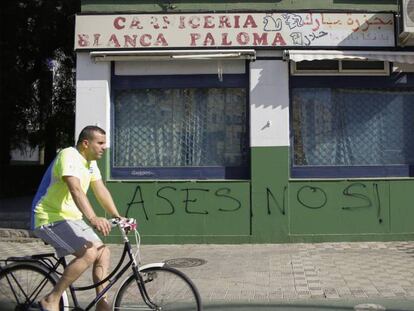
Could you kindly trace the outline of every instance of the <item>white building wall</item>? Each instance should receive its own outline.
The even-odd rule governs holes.
[[[76,109],[75,132],[75,140],[83,128],[88,125],[96,125],[104,129],[107,133],[107,145],[110,146],[110,83],[111,73],[110,62],[106,62],[94,63],[89,54],[90,53],[77,53]]]
[[[288,75],[288,62],[276,59],[260,59],[250,63],[250,138],[252,147],[267,146],[289,146],[289,98]],[[75,138],[77,138],[83,127],[87,125],[97,125],[103,128],[107,133],[107,143],[110,144],[110,85],[111,73],[110,62],[104,62],[94,63],[88,53],[77,53],[76,109]],[[119,74],[136,74],[136,70],[127,69],[118,63],[117,70]],[[224,72],[242,71],[241,68],[231,69],[224,65]],[[198,67],[192,64],[193,69]]]
[[[252,147],[269,146],[289,146],[289,91],[288,80],[289,76],[288,69],[288,62],[276,59],[266,59],[264,60],[257,60],[250,65],[250,119],[251,127],[250,138]]]
[[[115,62],[115,75],[179,75],[202,74],[216,74],[220,71],[224,74],[236,74],[245,73],[245,60],[219,60],[221,61],[213,60],[175,60],[173,61],[137,61],[131,62],[123,61]]]

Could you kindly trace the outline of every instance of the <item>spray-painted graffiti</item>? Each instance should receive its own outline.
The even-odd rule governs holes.
[[[293,29],[302,27],[304,24],[304,22],[302,16],[298,14],[282,14],[282,16],[285,20],[285,24],[288,25],[289,29],[291,30]]]
[[[265,31],[280,31],[282,28],[282,21],[280,18],[276,18],[271,15],[273,14],[266,14],[266,15],[263,19],[264,28],[262,29]]]
[[[376,206],[377,210],[377,217],[379,222],[382,223],[381,208],[381,202],[377,183],[372,183],[372,188],[374,195],[374,202],[366,195],[354,190],[356,188],[361,188],[366,189],[367,185],[360,183],[353,183],[344,189],[343,194],[345,196],[349,196],[349,197],[361,200],[361,205],[357,206],[343,206],[342,209],[345,210],[350,210],[360,208],[368,208]]]
[[[377,211],[376,215],[379,223],[383,222],[381,211],[381,201],[377,182],[372,184],[372,188],[373,198],[371,199],[368,194],[368,185],[361,183],[352,183],[342,190],[342,195],[350,200],[354,205],[341,206],[340,208],[345,211],[350,211],[365,208],[370,208],[374,207]],[[296,193],[296,200],[302,206],[309,209],[316,210],[321,209],[328,204],[329,200],[328,195],[324,189],[320,187],[306,185],[299,188]],[[266,188],[267,206],[267,213],[271,215],[271,202],[273,202],[282,215],[285,215],[285,207],[287,186],[285,186],[283,190],[282,199],[282,205],[269,188]]]
[[[326,205],[327,201],[327,196],[325,192],[321,188],[312,186],[303,186],[298,190],[297,195],[297,201],[304,206],[311,209],[319,209]],[[319,202],[315,204],[307,203],[306,202],[302,197],[303,192],[312,193],[319,198]]]
[[[286,212],[285,206],[286,198],[287,186],[285,186],[283,190],[282,203],[281,205],[269,188],[266,188],[267,209],[268,216],[269,215],[271,215],[271,203],[272,201],[275,205],[276,203],[277,208],[283,216]]]
[[[227,213],[236,212],[243,209],[242,199],[238,198],[236,194],[232,193],[231,188],[225,187],[214,189],[199,187],[178,189],[172,186],[163,186],[156,191],[155,197],[158,202],[156,205],[156,211],[152,210],[152,215],[157,216],[170,216],[176,214],[178,208],[189,215],[209,215],[212,211],[205,208],[205,202],[202,200],[218,199],[216,206],[213,211]],[[381,200],[377,183],[367,184],[356,182],[348,185],[343,189],[342,194],[349,201],[349,205],[342,206],[334,202],[340,202],[335,198],[329,198],[328,194],[321,186],[305,185],[297,189],[295,194],[296,200],[300,205],[307,209],[315,210],[320,210],[329,204],[337,204],[338,210],[347,211],[351,211],[368,208],[376,208],[377,212],[376,215],[379,223],[382,223],[381,206]],[[285,184],[279,196],[267,186],[266,189],[266,210],[268,215],[272,215],[275,211],[282,215],[287,215],[287,205],[288,186]],[[134,190],[131,198],[127,204],[126,217],[130,214],[132,210],[141,209],[144,215],[146,220],[151,219],[148,210],[149,203],[145,201],[145,197],[149,194],[144,194],[142,188],[138,185]],[[369,190],[372,190],[372,196],[369,195]],[[177,203],[177,197],[182,200]]]
[[[200,193],[211,194],[216,198],[223,200],[222,204],[216,210],[220,212],[235,212],[242,208],[242,204],[236,197],[232,195],[230,188],[223,187],[216,190],[214,192],[209,189],[203,188],[190,188],[180,189],[170,186],[163,186],[156,193],[156,198],[164,202],[166,204],[157,204],[157,207],[162,206],[165,210],[156,212],[155,216],[166,216],[175,214],[178,207],[173,201],[172,198],[176,196],[179,192],[184,194],[184,199],[182,202],[182,207],[186,214],[191,214],[208,215],[210,211],[200,208],[200,202],[198,196]],[[143,192],[141,186],[136,186],[131,199],[127,204],[126,218],[128,216],[133,208],[141,208],[144,214],[146,220],[150,220],[149,215],[145,201]]]

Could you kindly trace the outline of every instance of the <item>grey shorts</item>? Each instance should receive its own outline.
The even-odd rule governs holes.
[[[72,254],[81,249],[89,242],[97,244],[103,244],[101,240],[92,228],[82,220],[65,220],[41,226],[35,229],[33,233],[38,237],[55,248],[57,256],[61,257]]]

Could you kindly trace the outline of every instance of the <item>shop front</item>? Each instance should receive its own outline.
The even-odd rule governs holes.
[[[414,53],[398,45],[396,12],[356,12],[312,11],[252,12],[205,12],[189,13],[141,12],[135,13],[89,12],[76,16],[75,47],[77,55],[76,135],[87,124],[99,125],[107,131],[109,150],[100,165],[105,180],[122,214],[139,219],[141,231],[147,243],[237,243],[409,239],[414,238],[414,180],[414,139]]]

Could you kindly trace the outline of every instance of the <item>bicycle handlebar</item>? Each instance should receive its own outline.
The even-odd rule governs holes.
[[[132,218],[111,218],[113,219],[109,219],[109,221],[112,227],[118,226],[125,231],[135,231],[137,228],[137,224],[136,219]]]

